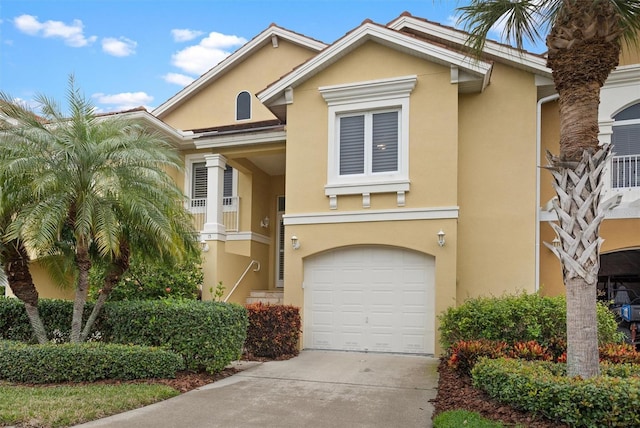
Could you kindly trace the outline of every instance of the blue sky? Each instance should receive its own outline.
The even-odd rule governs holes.
[[[64,106],[69,76],[73,74],[79,88],[101,112],[114,111],[143,106],[150,110],[158,106],[272,23],[327,43],[333,42],[368,18],[384,25],[406,11],[413,15],[449,25],[453,25],[456,6],[462,3],[455,0],[169,0],[0,0],[0,91],[30,104],[36,94],[43,94],[59,102]]]

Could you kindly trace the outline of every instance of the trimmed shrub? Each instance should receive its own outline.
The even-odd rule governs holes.
[[[246,305],[249,323],[245,345],[245,349],[248,354],[255,357],[277,358],[294,356],[299,354],[298,346],[299,336],[301,330],[301,324],[299,308],[286,305],[266,305],[259,303]]]
[[[5,342],[0,347],[0,359],[3,363],[0,367],[0,378],[14,382],[42,383],[94,381],[104,379],[116,379],[125,380],[151,378],[173,378],[178,370],[183,369],[183,359],[177,353],[157,348],[126,345],[89,343],[81,344],[62,344],[30,345]]]
[[[155,301],[132,301],[112,302],[104,307],[105,322],[111,327],[107,341],[118,343],[131,343],[147,346],[164,346],[183,356],[186,369],[193,371],[206,371],[212,373],[221,371],[232,361],[239,359],[246,336],[248,320],[246,310],[240,305],[223,303],[168,299]]]
[[[190,300],[166,299],[153,301],[137,301],[107,302],[94,325],[93,336],[98,336],[105,342],[159,347],[165,346],[182,355],[187,369],[194,371],[206,370],[213,373],[221,370],[231,362],[240,357],[248,323],[245,309],[238,305]],[[33,334],[22,303],[16,299],[0,299],[0,339],[8,339],[26,342],[33,342]],[[69,301],[41,299],[39,303],[40,312],[49,338],[58,343],[68,340],[73,306],[73,302]],[[93,303],[86,303],[85,316],[89,315],[93,307]]]
[[[446,349],[456,342],[483,339],[503,341],[512,344],[518,342],[535,341],[543,347],[552,348],[559,342],[566,342],[566,302],[564,297],[544,297],[537,294],[523,294],[517,295],[508,295],[501,297],[482,297],[470,299],[458,307],[448,309],[440,317],[441,345]],[[618,333],[615,316],[604,304],[598,303],[598,331],[600,344],[621,342],[623,337]]]
[[[603,375],[586,380],[566,377],[566,365],[547,362],[534,362],[503,358],[495,359],[481,358],[472,370],[473,385],[487,392],[491,397],[520,409],[542,415],[554,421],[578,427],[608,426],[612,427],[640,426],[640,414],[636,411],[640,405],[640,366],[627,365],[623,368],[604,364],[602,368]]]
[[[155,263],[147,261],[142,262],[133,259],[130,267],[120,280],[109,296],[109,301],[135,300],[153,300],[171,298],[197,300],[200,296],[200,287],[203,282],[204,276],[201,265],[201,260],[194,257],[180,264],[172,264],[160,261]],[[102,266],[93,266],[90,273],[90,288],[89,297],[93,300],[97,299],[99,292],[103,285],[105,270]]]

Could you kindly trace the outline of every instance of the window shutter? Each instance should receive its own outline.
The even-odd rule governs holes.
[[[203,199],[207,198],[207,170],[206,163],[202,162],[203,163],[194,163],[192,167],[192,196],[191,194],[192,199]]]
[[[360,174],[364,173],[364,116],[352,116],[340,118],[340,169],[340,175]]]
[[[223,180],[223,197],[233,197],[233,168],[227,165],[224,171]]]
[[[640,124],[629,125],[613,126],[613,133],[612,138],[614,155],[618,156],[635,155],[640,154]]]
[[[243,120],[250,119],[251,113],[251,96],[248,92],[244,91],[237,95],[236,106],[236,120]]]
[[[382,172],[398,171],[398,112],[387,112],[381,113],[373,114],[372,155],[372,173]]]

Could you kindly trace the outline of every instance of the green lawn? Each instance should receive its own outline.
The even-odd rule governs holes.
[[[178,391],[168,386],[155,384],[84,385],[64,386],[17,386],[4,382],[0,382],[0,425],[19,425],[39,427],[65,427],[90,421],[147,405],[179,395]]]
[[[435,416],[433,424],[434,428],[460,428],[464,427],[475,428],[504,428],[503,424],[483,418],[478,413],[461,410],[455,410],[453,411],[447,411]]]

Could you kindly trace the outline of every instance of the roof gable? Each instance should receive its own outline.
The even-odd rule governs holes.
[[[405,13],[388,24],[387,27],[396,30],[410,33],[423,38],[443,43],[451,46],[455,46],[458,50],[463,51],[467,49],[466,45],[468,34],[459,30],[420,18],[414,17],[407,13]],[[551,78],[551,71],[546,65],[546,58],[541,55],[535,54],[504,44],[489,40],[487,40],[484,49],[484,54],[492,60],[496,60],[541,76],[547,77]]]
[[[491,64],[487,62],[470,58],[465,55],[443,46],[428,42],[406,33],[375,24],[370,21],[364,23],[285,76],[257,94],[258,99],[270,108],[291,103],[291,90],[368,41],[373,41],[394,49],[437,63],[452,67],[452,81],[468,83],[463,86],[469,91],[482,90],[487,85],[491,69]]]
[[[183,89],[151,112],[153,115],[161,117],[176,108],[187,100],[205,86],[213,82],[232,69],[262,47],[268,44],[277,44],[280,37],[292,43],[309,49],[315,51],[319,51],[325,48],[327,44],[288,30],[273,24],[256,36],[247,43]]]

